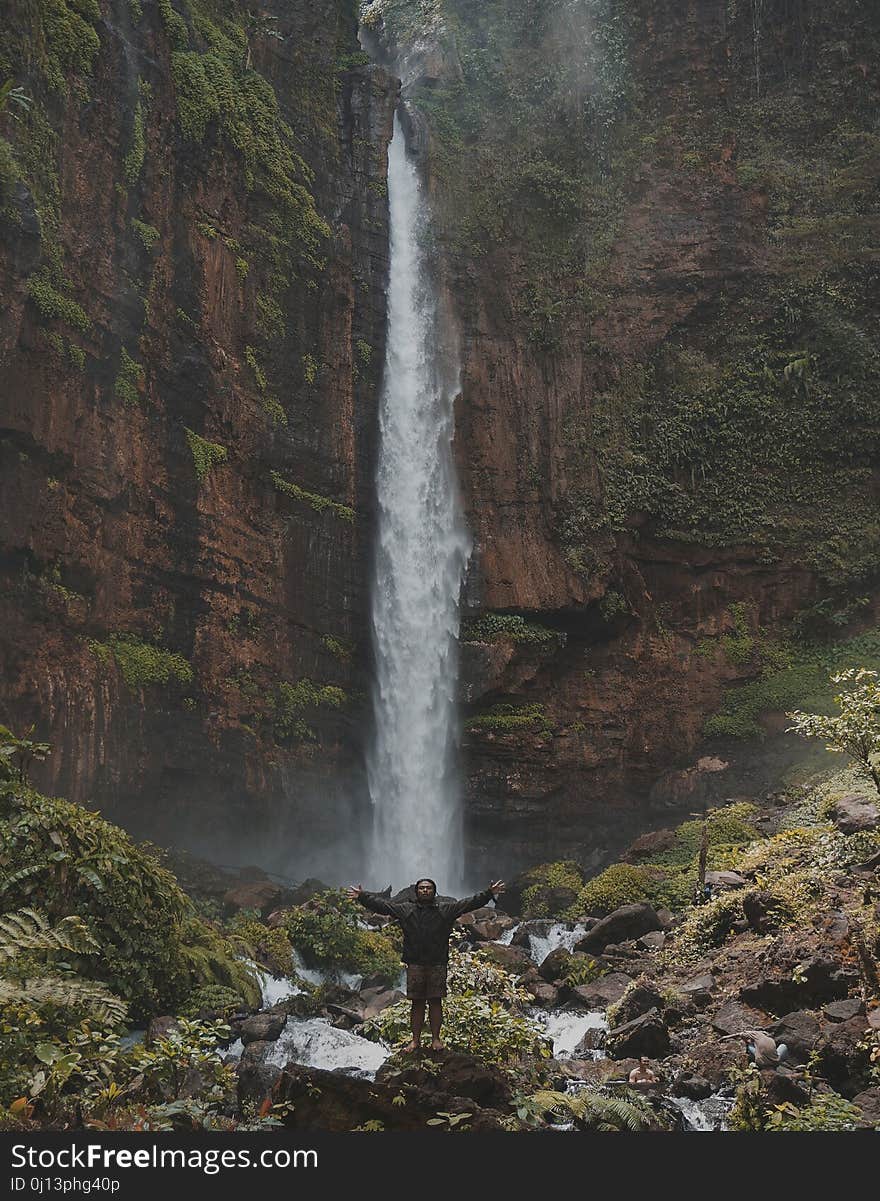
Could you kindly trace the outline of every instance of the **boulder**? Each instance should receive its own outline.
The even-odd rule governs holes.
[[[269,879],[242,882],[227,891],[223,897],[224,910],[229,914],[242,910],[258,910],[263,917],[282,907],[289,898],[289,891]]]
[[[845,999],[851,987],[858,983],[858,973],[830,955],[813,954],[794,964],[782,961],[758,971],[749,983],[744,984],[739,993],[740,998],[747,1003],[769,1011],[781,1014],[809,1005],[816,1005],[839,999]]]
[[[773,1105],[779,1105],[790,1103],[798,1107],[809,1104],[810,1094],[808,1087],[796,1076],[780,1067],[778,1070],[765,1069],[760,1071],[761,1079],[769,1102]]]
[[[880,1087],[875,1086],[858,1093],[852,1100],[854,1105],[858,1106],[862,1111],[862,1118],[859,1124],[862,1128],[873,1129],[880,1129]]]
[[[573,957],[572,952],[563,947],[557,947],[548,954],[540,964],[538,969],[541,976],[546,982],[554,982],[564,977]]]
[[[408,1084],[423,1087],[460,1097],[465,1097],[483,1107],[505,1107],[511,1098],[511,1085],[501,1070],[462,1053],[447,1051],[431,1054],[432,1069],[429,1073],[419,1059],[411,1059],[402,1066],[399,1062],[386,1061],[376,1073],[376,1085],[383,1085],[389,1080],[397,1087]]]
[[[585,1082],[594,1085],[600,1085],[611,1079],[620,1080],[625,1080],[631,1070],[638,1064],[638,1060],[632,1058],[621,1061],[605,1058],[600,1060],[586,1059],[573,1059],[562,1062],[561,1067],[567,1077]]]
[[[255,1042],[268,1042],[277,1040],[282,1032],[287,1020],[287,1013],[270,1010],[250,1017],[243,1022],[240,1029],[240,1035],[242,1042],[246,1045]]]
[[[552,926],[556,923],[551,919],[532,919],[521,923],[514,933],[510,945],[522,947],[529,951],[531,944],[532,933],[538,937],[547,937]]]
[[[707,871],[705,877],[706,883],[711,885],[714,890],[722,891],[741,888],[746,886],[748,882],[746,878],[734,871],[724,870],[720,871]]]
[[[665,828],[641,835],[624,851],[621,857],[624,862],[636,862],[672,848],[677,844],[678,836],[673,829]]]
[[[499,966],[509,973],[519,976],[524,975],[533,965],[531,958],[527,952],[521,947],[492,943],[481,949],[486,958]]]
[[[709,992],[715,987],[715,980],[713,974],[706,972],[690,978],[683,984],[678,987],[678,992],[691,996],[698,993]]]
[[[821,1032],[820,1025],[814,1014],[802,1010],[789,1013],[770,1028],[777,1043],[785,1043],[793,1059],[802,1063],[806,1061],[818,1042]]]
[[[576,986],[572,990],[572,999],[589,1010],[607,1009],[612,1004],[620,1000],[632,979],[628,974],[617,972],[611,972],[588,984]]]
[[[363,1009],[363,1019],[367,1020],[376,1016],[384,1010],[398,1001],[404,999],[404,993],[397,989],[392,989],[385,987],[371,987],[373,988],[362,989],[359,995]]]
[[[662,949],[665,943],[666,937],[664,930],[650,932],[636,940],[638,945],[643,948],[650,951],[656,951]]]
[[[745,1005],[735,1000],[730,1000],[724,1003],[712,1018],[712,1026],[723,1035],[736,1035],[746,1030],[763,1027],[768,1021],[767,1015],[763,1012]]]
[[[631,1022],[638,1017],[656,1009],[659,1015],[666,1003],[665,998],[656,985],[649,982],[635,984],[626,994],[617,1008],[614,1015],[614,1024],[616,1028]]]
[[[652,931],[663,929],[655,908],[646,902],[621,906],[610,914],[599,921],[576,945],[575,950],[587,953],[601,953],[610,944],[616,944],[640,937]]]
[[[587,1030],[582,1038],[572,1052],[572,1059],[589,1058],[592,1051],[604,1049],[607,1037],[607,1031],[601,1028],[595,1027]]]
[[[310,900],[318,894],[327,890],[328,885],[316,878],[308,878],[291,891],[289,898],[289,905],[301,905]]]
[[[644,1055],[654,1058],[664,1058],[669,1052],[669,1035],[658,1010],[653,1008],[635,1019],[615,1028],[607,1037],[606,1044],[608,1055],[615,1060],[631,1057],[637,1058]]]
[[[553,985],[539,979],[526,982],[522,985],[533,997],[535,1004],[547,1008],[552,1008],[559,1004],[559,990]]]
[[[865,1019],[867,1027],[874,1030],[880,1030],[880,1008],[874,1008],[867,1013]]]
[[[866,1018],[856,1017],[840,1023],[830,1024],[817,1041],[816,1050],[820,1058],[822,1075],[832,1086],[845,1095],[851,1095],[864,1089],[868,1083],[867,1071],[868,1065],[867,1054],[861,1045],[865,1038]]]
[[[865,1004],[858,998],[849,998],[832,1002],[822,1007],[823,1014],[831,1021],[837,1022],[846,1021],[865,1014]]]
[[[687,1074],[679,1077],[672,1086],[672,1095],[678,1097],[684,1097],[695,1101],[704,1100],[712,1094],[713,1088],[709,1081],[703,1076],[694,1074]]]
[[[880,807],[860,793],[850,793],[839,798],[835,803],[832,813],[833,820],[842,833],[849,834],[876,828],[880,823]]]
[[[492,942],[498,939],[513,924],[512,920],[504,914],[504,923],[499,919],[485,919],[477,921],[473,924],[472,930],[474,935],[479,941]]]
[[[247,1101],[255,1102],[258,1107],[267,1097],[272,1095],[283,1070],[278,1065],[267,1063],[266,1057],[274,1045],[270,1042],[251,1042],[244,1050],[237,1066],[237,1091],[239,1103],[242,1104]]]

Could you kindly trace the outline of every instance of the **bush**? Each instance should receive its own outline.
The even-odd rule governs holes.
[[[36,906],[53,922],[76,912],[86,923],[100,947],[100,954],[70,960],[81,976],[101,981],[129,1003],[133,1019],[168,1011],[198,983],[219,982],[246,991],[255,987],[244,967],[221,936],[190,913],[189,902],[172,875],[150,849],[136,845],[124,831],[82,807],[62,799],[45,797],[29,787],[0,786],[0,909]]]
[[[655,868],[618,863],[612,865],[584,885],[577,900],[567,912],[572,918],[584,914],[604,916],[623,905],[641,902],[654,902],[665,876]]]
[[[562,910],[555,912],[551,911],[546,894],[547,890],[556,888],[572,890],[578,892],[583,884],[583,872],[575,861],[557,861],[532,868],[527,874],[527,879],[532,881],[522,894],[522,908],[523,916],[528,918],[551,917],[561,916]]]
[[[364,912],[361,906],[350,900],[343,890],[326,890],[310,900],[306,906],[295,907],[288,916],[287,930],[291,943],[302,954],[307,966],[335,972],[351,972],[366,975],[379,975],[390,984],[397,979],[402,968],[398,950],[388,937],[375,931],[361,928],[358,924]]]

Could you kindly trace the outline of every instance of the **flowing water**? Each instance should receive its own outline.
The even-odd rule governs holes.
[[[397,116],[389,151],[390,263],[387,348],[380,411],[380,441],[377,477],[378,531],[373,589],[373,623],[376,665],[374,693],[375,740],[367,765],[373,812],[373,843],[368,876],[376,887],[404,885],[425,874],[437,880],[440,893],[458,891],[462,878],[462,820],[455,769],[458,602],[470,545],[462,516],[452,456],[453,405],[459,384],[459,361],[449,321],[445,321],[428,259],[428,208],[417,168],[407,152],[402,126]]]

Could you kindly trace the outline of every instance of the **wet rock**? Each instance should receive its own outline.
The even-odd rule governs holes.
[[[481,949],[484,955],[490,960],[508,972],[517,975],[522,975],[534,966],[529,954],[521,947],[498,944],[491,944]]]
[[[572,952],[563,947],[557,947],[546,956],[539,966],[538,970],[542,978],[548,982],[558,981],[565,975],[573,959]]]
[[[663,1058],[670,1052],[669,1035],[658,1010],[654,1008],[634,1019],[615,1028],[609,1035],[606,1041],[607,1051],[610,1057],[617,1060],[628,1057],[638,1057],[645,1055],[654,1058]]]
[[[552,1008],[559,1004],[559,990],[553,985],[539,979],[526,982],[523,986],[532,996],[536,1004],[548,1008]]]
[[[876,828],[880,823],[880,808],[874,803],[863,795],[858,793],[851,793],[840,797],[835,803],[831,818],[843,834],[850,834]]]
[[[748,1065],[744,1042],[734,1040],[723,1042],[714,1040],[711,1042],[689,1046],[687,1052],[688,1057],[694,1065],[694,1074],[704,1077],[710,1082],[713,1091],[717,1091],[722,1086],[729,1083],[729,1072],[731,1068],[745,1070]]]
[[[260,1104],[271,1095],[280,1078],[282,1069],[278,1065],[266,1063],[266,1058],[272,1049],[274,1044],[270,1042],[253,1042],[246,1046],[238,1064],[237,1096],[240,1104],[250,1101]]]
[[[829,1003],[822,1008],[823,1014],[830,1020],[836,1022],[846,1021],[865,1014],[865,1005],[859,998],[850,998]]]
[[[363,1016],[364,1020],[374,1017],[390,1006],[404,998],[404,993],[397,989],[390,989],[386,987],[372,987],[361,990],[359,995],[363,1009]]]
[[[589,1010],[606,1009],[610,1005],[620,1000],[633,978],[625,973],[611,972],[597,980],[585,985],[579,985],[572,989],[572,998]]]
[[[265,1042],[277,1040],[284,1028],[287,1018],[287,1013],[270,1011],[254,1015],[242,1023],[240,1031],[240,1037],[245,1045],[258,1041]]]
[[[687,1098],[696,1101],[703,1100],[710,1096],[714,1090],[711,1084],[705,1077],[691,1074],[679,1077],[673,1085],[671,1091],[674,1096]]]
[[[595,1027],[587,1030],[572,1052],[572,1059],[588,1058],[591,1051],[604,1049],[607,1038],[607,1032],[603,1029]]]
[[[473,926],[473,934],[481,941],[493,941],[501,937],[504,932],[513,924],[513,920],[506,916],[504,923],[499,919],[487,919],[475,922]]]
[[[821,1032],[820,1024],[812,1013],[803,1010],[791,1012],[770,1028],[777,1044],[783,1043],[787,1046],[792,1058],[802,1063],[806,1061],[818,1042]]]
[[[652,931],[662,929],[657,913],[649,903],[639,903],[620,907],[609,915],[601,919],[575,946],[575,950],[587,953],[601,953],[610,944],[616,944],[640,937]]]

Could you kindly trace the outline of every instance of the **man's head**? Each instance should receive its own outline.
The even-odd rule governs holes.
[[[650,1061],[648,1057],[643,1055],[640,1058],[639,1062],[642,1069],[646,1069],[650,1066]]]
[[[436,885],[434,881],[429,878],[422,878],[416,882],[415,888],[417,900],[422,903],[432,903],[436,896]]]

